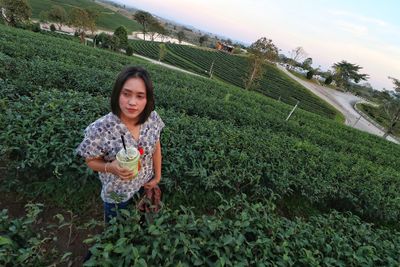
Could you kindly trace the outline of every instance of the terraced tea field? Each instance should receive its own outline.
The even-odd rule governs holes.
[[[201,75],[209,77],[209,72],[212,72],[213,77],[243,88],[245,78],[249,67],[246,57],[233,55],[214,50],[198,48],[184,45],[172,44],[166,43],[167,53],[162,61],[174,65]],[[285,74],[273,65],[267,65],[265,68],[265,74],[255,90],[274,99],[279,99],[286,103],[293,105],[300,101],[299,107],[306,110],[331,118],[335,118],[338,115],[336,110],[311,93],[305,88],[291,79]],[[159,59],[159,43],[146,41],[134,40],[130,40],[131,43],[134,48],[135,53],[155,59]]]
[[[133,208],[122,221],[87,239],[93,255],[88,264],[171,266],[216,265],[236,266],[240,265],[325,266],[399,266],[400,236],[398,225],[400,214],[400,150],[399,146],[335,122],[322,111],[317,114],[299,108],[287,123],[285,119],[292,106],[255,92],[224,83],[181,73],[136,58],[82,45],[76,42],[7,27],[0,25],[0,162],[4,169],[1,193],[18,193],[28,200],[42,200],[45,205],[59,209],[70,210],[80,218],[101,204],[97,177],[74,152],[83,137],[83,131],[88,124],[109,111],[109,97],[116,74],[126,65],[141,65],[148,68],[155,86],[156,106],[166,125],[162,134],[163,164],[161,185],[165,207],[152,223],[143,227],[139,225],[140,214]],[[35,218],[37,210],[31,207],[30,217],[23,221],[10,218],[4,210],[0,217],[0,265],[18,264],[23,265],[47,266],[54,262],[57,252],[43,252],[40,241],[50,232],[38,230]],[[89,224],[74,222],[89,232]],[[42,253],[29,254],[34,249]]]
[[[53,0],[28,0],[28,2],[32,8],[32,17],[39,20],[39,15],[42,11],[46,12],[50,10],[52,6],[57,5],[62,6],[69,13],[74,7],[83,8],[88,8],[97,11],[99,15],[96,21],[96,27],[101,29],[106,30],[113,32],[115,29],[121,25],[123,25],[127,28],[129,32],[135,31],[139,31],[141,27],[136,21],[127,18],[122,15],[100,5],[99,4],[89,0],[69,0],[65,1]]]

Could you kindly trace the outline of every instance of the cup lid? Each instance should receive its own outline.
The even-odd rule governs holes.
[[[127,147],[126,152],[125,149],[121,149],[117,154],[117,157],[121,159],[129,160],[130,159],[134,159],[138,157],[139,155],[139,150],[134,147]]]

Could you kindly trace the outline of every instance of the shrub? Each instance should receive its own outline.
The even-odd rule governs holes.
[[[96,45],[101,47],[102,48],[109,48],[110,46],[110,36],[104,32],[101,32],[101,33],[97,35],[95,39]]]
[[[114,35],[110,36],[110,49],[114,51],[118,51],[120,47],[120,41],[119,37],[118,37]]]
[[[153,223],[144,227],[139,224],[140,216],[136,210],[131,213],[123,211],[119,219],[114,219],[104,232],[84,241],[93,245],[90,250],[94,256],[84,266],[96,266],[106,262],[112,266],[305,266],[398,266],[398,251],[400,247],[400,233],[373,228],[370,224],[363,223],[354,215],[335,212],[322,216],[313,216],[307,222],[300,219],[290,220],[276,216],[274,212],[274,204],[267,200],[262,203],[248,201],[243,195],[219,205],[215,215],[196,216],[191,209],[182,207],[178,210],[163,209],[156,217]]]
[[[56,26],[53,24],[50,25],[50,29],[52,32],[56,31]]]
[[[134,51],[132,46],[130,45],[128,45],[126,49],[126,55],[131,56],[132,56],[133,52]]]
[[[31,30],[34,32],[40,32],[41,30],[40,23],[35,23],[31,25]]]
[[[315,71],[311,70],[307,72],[306,77],[307,79],[311,80],[314,74],[314,72]]]
[[[327,85],[331,84],[333,80],[333,76],[331,75],[326,78],[324,83]]]
[[[120,48],[126,48],[128,44],[128,39],[127,35],[128,35],[127,29],[123,26],[120,26],[115,30],[114,35],[115,36],[119,38],[119,44]]]
[[[25,95],[12,99],[2,98],[8,111],[2,118],[1,125],[3,129],[0,135],[3,153],[2,157],[11,165],[9,170],[18,169],[21,176],[25,173],[25,182],[34,181],[43,176],[47,177],[60,178],[61,174],[71,179],[75,178],[82,181],[87,175],[87,169],[81,165],[79,159],[74,156],[74,151],[82,138],[81,134],[71,134],[67,125],[79,132],[83,132],[84,125],[106,112],[106,103],[103,97],[93,97],[86,93],[81,93],[67,90],[63,91],[50,90],[33,92],[31,98]],[[27,140],[27,132],[30,132],[30,138],[35,139],[34,143],[27,145],[22,145],[23,140]],[[26,126],[28,122],[38,125],[34,130]],[[6,126],[8,121],[13,121],[14,125]],[[8,90],[6,86],[6,91],[11,91],[12,87]],[[69,99],[67,104],[64,99]],[[19,104],[11,104],[15,101]],[[38,109],[31,107],[43,107]],[[87,112],[88,108],[93,112]]]
[[[0,211],[0,266],[47,266],[49,262],[50,256],[56,250],[48,250],[45,245],[47,243],[53,239],[49,237],[44,237],[45,233],[44,229],[37,229],[36,224],[37,224],[38,216],[41,213],[43,204],[28,204],[25,206],[27,215],[21,218],[13,219],[9,218],[8,211],[4,210]]]

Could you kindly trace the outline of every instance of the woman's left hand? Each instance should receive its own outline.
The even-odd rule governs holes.
[[[155,179],[154,177],[153,179],[148,182],[149,183],[144,184],[144,189],[149,190],[155,187],[159,182],[159,180]]]

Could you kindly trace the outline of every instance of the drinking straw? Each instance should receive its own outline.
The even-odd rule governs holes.
[[[121,134],[121,138],[125,152],[126,154],[127,152],[126,146],[125,143],[124,136],[122,135]]]

